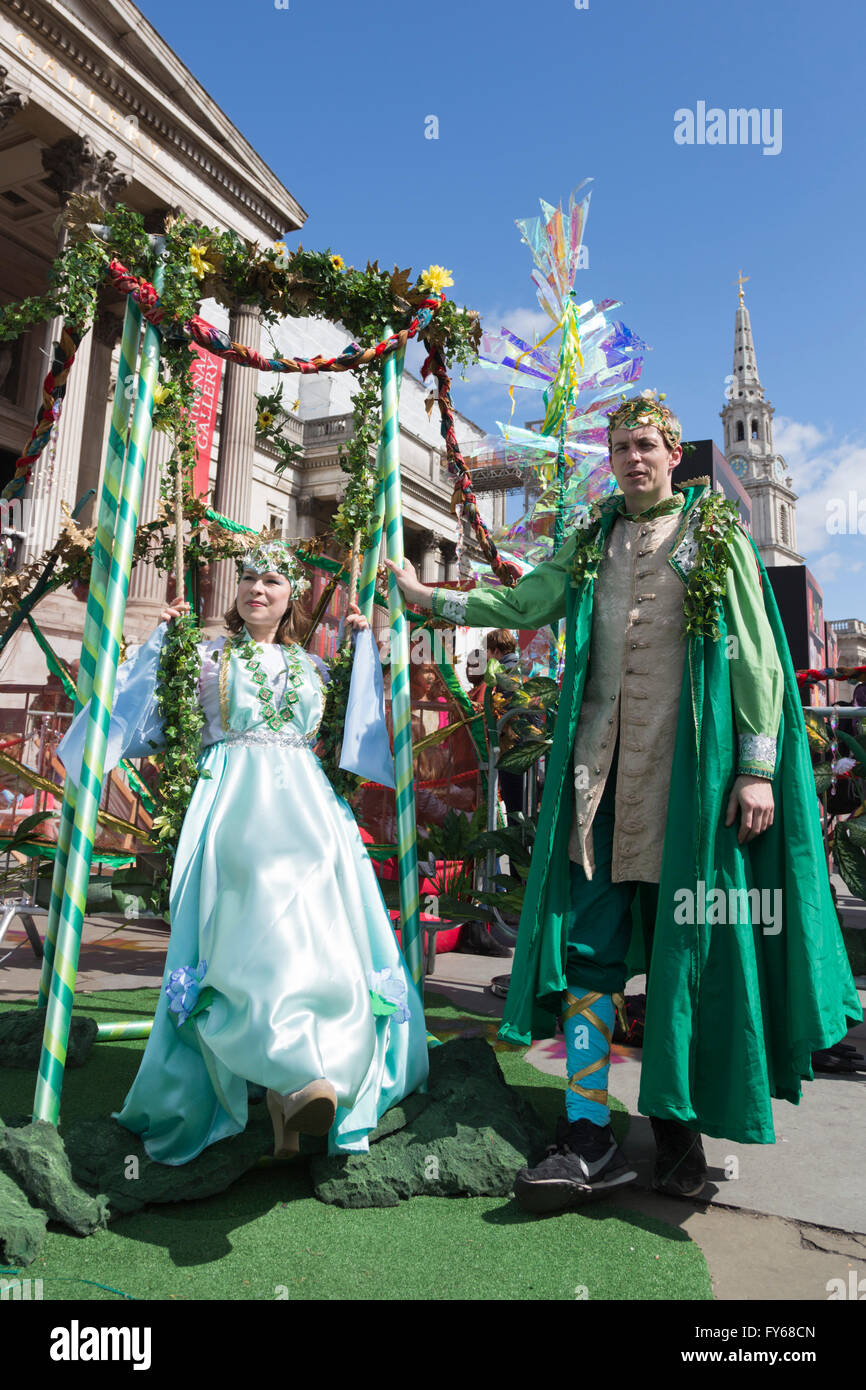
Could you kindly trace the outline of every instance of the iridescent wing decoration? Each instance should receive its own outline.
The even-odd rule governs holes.
[[[648,345],[622,322],[609,316],[622,305],[615,299],[578,302],[574,290],[576,272],[588,264],[583,238],[591,195],[588,178],[571,193],[566,211],[540,200],[542,216],[516,222],[536,264],[532,276],[539,304],[554,326],[537,344],[529,344],[506,327],[483,335],[479,354],[482,367],[508,373],[513,416],[516,391],[540,392],[544,414],[537,429],[525,429],[497,422],[499,434],[486,436],[464,451],[473,470],[493,464],[526,473],[528,480],[541,484],[541,492],[521,520],[493,534],[498,550],[525,569],[554,553],[555,537],[571,524],[575,506],[613,492],[616,486],[607,466],[607,415],[620,401],[626,389],[639,379]],[[488,578],[488,566],[478,566],[476,576]]]

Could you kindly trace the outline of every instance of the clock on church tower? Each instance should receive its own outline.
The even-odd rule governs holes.
[[[729,460],[730,466],[736,475],[740,478],[746,477],[748,471],[748,462],[746,458],[742,456],[734,456]]]

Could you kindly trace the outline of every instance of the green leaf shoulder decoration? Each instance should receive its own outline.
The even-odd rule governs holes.
[[[726,591],[730,544],[739,521],[738,510],[735,503],[716,492],[708,492],[696,505],[700,516],[695,529],[698,548],[695,563],[689,575],[684,601],[685,633],[689,636],[707,636],[717,642],[721,636],[718,621]]]
[[[618,494],[614,497],[577,510],[573,527],[577,532],[574,556],[571,571],[571,586],[580,589],[589,580],[596,580],[598,573],[598,567],[603,555],[603,544],[601,532],[601,520],[606,511],[613,510],[619,503],[620,498]]]

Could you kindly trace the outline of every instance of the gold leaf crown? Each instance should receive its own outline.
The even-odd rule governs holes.
[[[654,390],[647,390],[636,396],[629,397],[622,396],[622,404],[608,414],[608,445],[611,446],[613,430],[620,428],[634,429],[640,424],[651,424],[657,427],[669,448],[673,450],[681,441],[681,426],[671,410],[664,404],[665,394],[658,395]]]

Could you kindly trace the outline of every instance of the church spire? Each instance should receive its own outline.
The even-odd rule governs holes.
[[[741,271],[737,277],[738,303],[736,312],[733,369],[726,391],[727,402],[720,414],[724,423],[726,459],[752,499],[752,535],[766,565],[802,563],[796,549],[795,495],[783,459],[774,452],[773,427],[774,409],[766,397],[759,377],[749,312],[745,304],[743,287],[748,279]]]
[[[733,390],[731,398],[748,401],[765,399],[758,373],[749,312],[745,305],[744,298],[743,285],[750,277],[743,277],[741,270],[737,279],[739,303],[736,315],[733,372]]]

